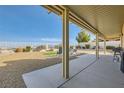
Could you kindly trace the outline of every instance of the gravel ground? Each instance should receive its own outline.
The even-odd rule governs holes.
[[[22,78],[22,74],[26,73],[39,69],[52,65],[56,64],[61,62],[61,58],[59,57],[49,58],[45,57],[40,53],[17,53],[13,54],[0,57],[0,87],[3,88],[24,88],[26,87],[24,82]],[[77,57],[72,57],[69,59],[73,59]]]

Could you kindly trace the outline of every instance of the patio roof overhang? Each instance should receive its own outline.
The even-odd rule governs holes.
[[[43,6],[45,7],[51,11],[54,12],[59,15],[62,15],[62,12],[66,7],[69,11],[69,20],[80,26],[85,28],[89,30],[94,33],[99,33],[99,36],[102,38],[104,38],[108,40],[112,39],[116,39],[120,38],[120,37],[122,34],[122,29],[124,22],[124,11],[123,13],[124,9],[124,6],[118,6],[110,5],[112,6],[104,5],[66,5],[68,6],[56,5],[52,6],[50,5],[46,5],[48,6]]]
[[[47,8],[50,12],[53,12],[60,16],[62,16],[62,11],[63,13],[64,9],[68,9],[69,11],[69,18],[70,22],[72,22],[81,27],[85,28],[90,31],[94,33],[95,35],[98,31],[99,35],[99,36],[104,37],[105,37],[105,36],[91,25],[87,22],[74,13],[68,8],[66,7],[68,6],[56,5],[52,6],[54,5],[46,5],[43,7]]]
[[[122,6],[85,6],[69,5],[65,6],[59,5],[45,5],[44,7],[48,9],[51,12],[53,12],[59,15],[60,16],[62,16],[63,28],[63,40],[62,44],[63,50],[62,49],[63,57],[62,55],[63,67],[63,77],[67,79],[68,77],[69,79],[69,21],[70,21],[76,24],[81,27],[85,28],[92,32],[96,35],[96,59],[99,59],[99,39],[103,39],[104,41],[104,52],[106,55],[106,40],[114,39],[118,39],[118,37],[121,41],[121,46],[123,46],[124,44],[123,40],[124,38],[123,33],[124,35],[124,27],[123,25],[124,21],[123,17],[124,15],[124,11],[123,13],[124,7]]]
[[[124,11],[123,13],[124,9],[124,6],[120,6],[108,5],[88,5],[84,6],[80,5],[74,6],[75,5],[71,5],[67,6],[69,9],[79,16],[90,24],[101,33],[108,39],[113,39],[120,38],[120,37],[122,34],[122,29],[124,22]]]

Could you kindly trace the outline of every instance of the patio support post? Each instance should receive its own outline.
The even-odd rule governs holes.
[[[106,54],[106,39],[104,39],[104,54]]]
[[[68,79],[69,77],[69,10],[65,9],[64,8],[62,15],[63,13],[63,40],[62,44],[63,42],[62,48],[63,46],[63,53],[62,51],[63,55],[62,59],[63,65],[63,78]]]
[[[96,59],[99,59],[99,37],[97,32],[96,35]]]
[[[124,23],[122,27],[122,32],[120,40],[121,40],[121,46],[124,50]]]
[[[120,47],[123,47],[123,35],[121,35],[120,38]]]

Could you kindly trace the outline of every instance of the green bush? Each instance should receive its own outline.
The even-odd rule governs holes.
[[[106,49],[110,49],[111,50],[115,48],[114,46],[106,46]]]
[[[30,52],[32,48],[30,47],[32,46],[26,46],[26,48],[22,51],[26,52]]]
[[[54,47],[55,49],[59,49],[59,45],[55,45]]]
[[[86,49],[89,49],[91,47],[89,46],[91,45],[87,44],[85,45]]]
[[[27,49],[23,48],[23,52],[26,52],[26,50]]]

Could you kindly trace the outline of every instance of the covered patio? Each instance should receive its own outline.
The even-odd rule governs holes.
[[[124,87],[124,78],[123,80],[124,75],[120,70],[120,63],[118,62],[113,62],[113,56],[109,54],[110,55],[100,55],[100,58],[97,60],[95,60],[95,55],[91,54],[86,54],[88,55],[83,55],[78,57],[78,58],[71,61],[69,65],[70,65],[70,77],[71,78],[67,79],[62,78],[62,74],[61,68],[62,70],[62,64],[59,64],[55,65],[45,68],[34,71],[29,73],[23,74],[23,78],[27,87],[30,88],[62,88],[60,87],[67,88],[105,88],[109,87],[110,88],[117,87],[119,88]]]
[[[114,40],[119,39],[121,42],[120,47],[124,48],[124,37],[123,35],[124,31],[124,27],[123,25],[124,21],[123,16],[124,18],[124,6],[103,6],[95,5],[97,6],[69,5],[65,6],[61,5],[53,5],[55,6],[49,5],[45,5],[44,7],[50,11],[48,12],[53,12],[62,17],[63,25],[63,41],[62,45],[63,49],[62,65],[60,64],[49,67],[28,73],[23,75],[23,78],[27,87],[124,87],[124,78],[123,80],[124,75],[120,70],[120,63],[114,63],[112,54],[108,55],[107,53],[106,55],[106,40]],[[76,59],[69,62],[69,22],[72,22],[83,28],[84,28],[90,31],[96,35],[96,54],[94,55],[86,55],[80,56]],[[99,39],[104,40],[104,55],[99,55]]]

